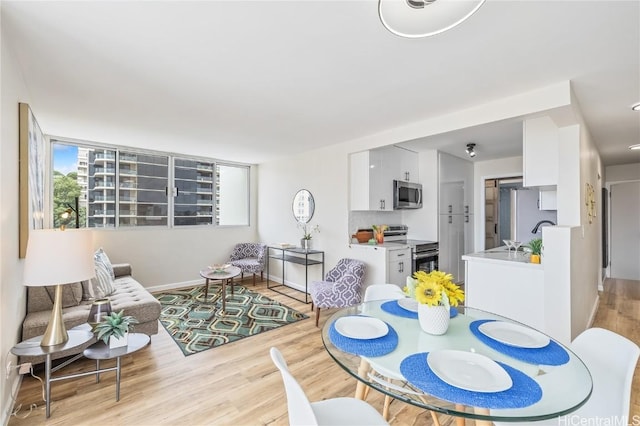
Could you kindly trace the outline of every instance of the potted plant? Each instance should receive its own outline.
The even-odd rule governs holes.
[[[374,233],[374,237],[376,241],[377,244],[382,244],[384,241],[384,231],[388,229],[388,225],[372,225],[372,228]]]
[[[311,246],[312,233],[315,232],[320,233],[319,226],[318,224],[313,227],[304,222],[298,222],[298,227],[303,230],[303,236],[301,239],[301,247],[306,250],[310,250]]]
[[[418,302],[418,317],[421,328],[426,332],[435,335],[442,335],[447,331],[449,323],[450,313],[450,306],[458,306],[458,304],[463,302],[465,297],[464,292],[459,286],[454,283],[452,275],[441,271],[434,270],[428,273],[424,271],[418,271],[414,273],[413,278],[408,277],[404,291],[406,295],[414,299]]]
[[[526,246],[530,249],[531,253],[530,262],[538,264],[541,263],[541,259],[540,259],[542,247],[542,238],[535,238],[531,240]]]
[[[110,348],[115,348],[125,346],[127,345],[127,339],[129,330],[133,324],[137,324],[138,320],[131,316],[125,316],[123,309],[119,312],[113,312],[109,315],[105,316],[102,321],[94,327],[94,331],[97,335],[98,340],[102,339]]]

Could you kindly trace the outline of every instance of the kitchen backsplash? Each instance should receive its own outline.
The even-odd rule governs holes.
[[[374,224],[385,224],[389,225],[402,224],[402,211],[390,211],[386,212],[380,211],[350,211],[349,220],[349,238],[361,228],[370,228]]]

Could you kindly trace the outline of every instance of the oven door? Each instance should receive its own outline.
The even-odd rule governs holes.
[[[412,259],[412,273],[419,271],[423,271],[428,273],[434,270],[438,270],[438,263],[439,251],[429,251],[431,252],[417,253],[413,254]]]

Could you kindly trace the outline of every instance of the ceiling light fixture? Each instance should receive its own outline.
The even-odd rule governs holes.
[[[640,144],[637,144],[629,146],[629,149],[632,150],[640,150]]]
[[[486,0],[379,0],[378,13],[382,23],[390,32],[401,37],[416,38],[431,36],[444,32],[463,22],[480,8]]]
[[[635,111],[640,111],[640,102],[637,103],[631,106],[631,109]]]
[[[466,153],[471,157],[475,157],[476,155],[475,148],[476,144],[474,143],[468,143],[466,146]]]

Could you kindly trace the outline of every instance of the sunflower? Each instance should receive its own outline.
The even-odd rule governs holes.
[[[407,285],[404,290],[407,295],[416,299],[419,303],[431,306],[443,305],[447,305],[447,301],[451,306],[455,306],[464,301],[464,292],[459,286],[453,283],[453,275],[435,270],[428,273],[423,271],[417,271],[414,275],[415,280],[407,280]],[[413,292],[412,284],[416,287]]]
[[[420,280],[416,288],[415,295],[417,301],[422,304],[426,304],[430,306],[437,306],[440,302],[442,298],[442,286],[438,285],[435,281],[431,280]]]

